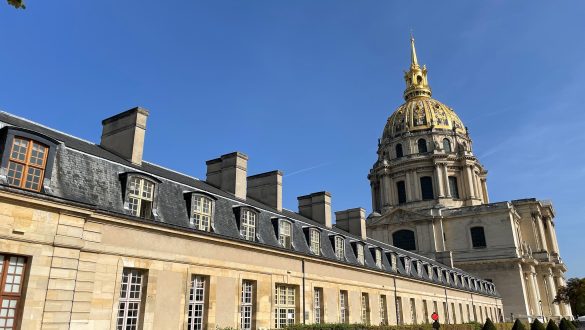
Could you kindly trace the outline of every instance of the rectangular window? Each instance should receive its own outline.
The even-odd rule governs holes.
[[[464,317],[463,306],[460,302],[459,305],[459,307],[461,319],[461,323],[464,323],[465,322]]]
[[[468,322],[471,322],[472,321],[471,317],[470,308],[469,304],[466,305],[467,313],[467,318]]]
[[[398,181],[396,184],[398,198],[398,202],[399,204],[403,204],[406,203],[406,191],[405,182],[403,181]]]
[[[423,200],[430,200],[434,199],[434,195],[432,179],[430,176],[424,176],[420,178],[421,196]]]
[[[345,254],[345,243],[343,238],[339,236],[336,236],[335,239],[335,254],[338,260],[344,260]]]
[[[296,322],[296,293],[295,286],[277,284],[275,288],[275,329],[283,328]]]
[[[255,234],[257,214],[256,213],[246,209],[241,211],[240,228],[240,233],[243,238],[249,241],[255,241]]]
[[[282,221],[279,221],[279,243],[285,248],[289,249],[291,248],[292,226],[290,222],[284,221],[280,220]]]
[[[369,325],[370,323],[370,317],[369,294],[367,293],[362,293],[361,298],[361,320],[362,324]]]
[[[382,251],[379,249],[375,249],[375,262],[377,267],[381,269],[382,267]]]
[[[386,297],[385,295],[380,295],[380,324],[383,325],[388,325],[387,303]]]
[[[0,255],[0,277],[2,280],[0,286],[0,329],[16,329],[20,320],[19,312],[24,299],[23,292],[25,271],[26,271],[26,257],[5,255]]]
[[[412,298],[410,300],[410,306],[411,318],[412,324],[417,324],[417,320],[416,307],[415,299],[413,298]]]
[[[448,179],[449,183],[449,187],[450,193],[452,198],[457,199],[459,199],[460,198],[458,188],[457,182],[457,178],[454,176],[449,176]]]
[[[241,325],[240,329],[245,330],[249,330],[253,329],[254,301],[254,282],[252,281],[245,280],[242,282],[241,301]]]
[[[430,322],[429,319],[428,304],[427,300],[423,300],[423,318],[425,323],[429,323]]]
[[[364,247],[362,244],[358,243],[356,245],[357,257],[357,261],[362,265],[366,264],[365,263],[364,251]]]
[[[443,307],[443,312],[444,318],[446,323],[450,323],[448,318],[448,314],[447,305],[445,302],[442,303]]]
[[[343,290],[341,290],[339,296],[339,311],[340,323],[349,323],[348,301],[348,295],[347,291]]]
[[[117,330],[135,330],[141,328],[142,308],[144,303],[143,300],[144,293],[146,289],[146,272],[142,270],[130,268],[124,268],[121,285],[120,297],[117,318]]]
[[[320,233],[319,231],[315,229],[311,229],[310,232],[310,248],[312,253],[316,255],[320,255]]]
[[[452,317],[453,324],[457,324],[457,320],[455,304],[453,303],[451,303],[452,316],[453,318]]]
[[[206,277],[198,275],[194,275],[191,280],[190,287],[189,295],[188,318],[188,330],[200,330],[204,329],[205,323],[205,312],[206,308],[205,304],[206,300]]]
[[[127,198],[128,208],[132,215],[145,219],[152,219],[152,211],[154,192],[154,183],[143,178],[137,177],[130,177],[128,188]]]
[[[314,317],[314,323],[318,324],[323,323],[323,316],[324,311],[323,306],[323,289],[321,288],[315,288],[314,291],[313,301]]]
[[[48,152],[48,147],[33,140],[18,137],[14,137],[8,165],[7,181],[9,185],[35,191],[40,191],[42,186]]]
[[[209,231],[212,226],[212,222],[213,202],[210,198],[203,196],[194,194],[192,198],[192,208],[191,223],[196,229],[205,231]]]
[[[399,325],[403,325],[403,321],[402,306],[402,301],[401,297],[396,297],[396,306],[397,320],[397,324]]]

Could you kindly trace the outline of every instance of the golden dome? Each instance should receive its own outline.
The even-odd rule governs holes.
[[[455,112],[451,108],[436,100],[429,97],[417,97],[410,99],[396,109],[394,113],[389,117],[383,133],[383,139],[395,137],[404,133],[425,130],[429,130],[433,128],[452,131],[454,129],[459,133],[465,134],[465,128],[462,122]]]
[[[427,70],[425,66],[421,68],[418,63],[414,42],[414,38],[411,35],[411,61],[409,71],[405,72],[404,78],[406,83],[406,88],[404,92],[404,98],[406,102],[397,108],[393,114],[389,117],[383,133],[382,139],[391,138],[404,133],[424,130],[437,129],[455,131],[459,133],[465,133],[465,128],[460,119],[451,108],[436,100],[431,98],[432,93],[427,78]]]

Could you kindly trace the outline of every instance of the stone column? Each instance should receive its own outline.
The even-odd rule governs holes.
[[[563,303],[559,303],[560,311],[562,316],[566,317],[567,316],[571,316],[572,312],[569,304]],[[563,277],[561,273],[557,271],[554,278],[556,282],[556,288],[564,287],[566,285]]]
[[[452,197],[451,194],[449,179],[448,180],[447,164],[443,164],[442,169],[442,173],[444,181],[445,190],[445,194],[448,198]]]
[[[536,275],[531,272],[526,272],[525,274],[528,284],[527,290],[529,290],[529,292],[528,292],[531,303],[530,302],[531,308],[531,312],[533,316],[541,315],[541,311],[539,303],[540,297],[539,299],[538,287],[536,281],[534,277]]]
[[[395,182],[394,181],[389,175],[387,178],[387,182],[390,199],[390,204],[393,205],[398,205],[398,201]]]
[[[420,186],[420,180],[416,171],[414,171],[411,173],[412,177],[413,188],[414,194],[414,200],[418,201],[422,200],[422,196]]]
[[[475,191],[476,197],[482,200],[483,200],[482,189],[481,190],[480,180],[479,176],[474,173],[474,177]]]
[[[412,172],[408,171],[405,176],[406,178],[405,182],[406,196],[407,202],[410,202],[414,200],[413,195],[413,191],[412,182],[411,173]]]
[[[472,199],[475,198],[474,190],[473,175],[472,171],[471,169],[472,165],[466,165],[465,167],[465,171],[468,189],[467,190],[467,197]]]
[[[489,202],[489,198],[488,194],[487,185],[486,179],[482,179],[481,181],[481,185],[483,194],[483,200],[485,204],[488,204]]]
[[[387,187],[385,185],[385,179],[384,181],[385,175],[384,175],[380,178],[379,183],[379,189],[381,197],[381,205],[380,209],[382,209],[388,205]]]
[[[435,167],[435,176],[438,187],[437,191],[438,193],[438,197],[442,198],[443,197],[445,196],[444,190],[443,177],[441,169],[442,164],[436,164]]]
[[[377,210],[377,202],[376,202],[378,198],[376,195],[375,190],[375,186],[372,182],[371,184],[371,188],[372,204],[372,210],[375,211]]]
[[[549,299],[550,303],[550,307],[552,316],[560,316],[559,304],[553,302],[553,301],[556,297],[557,292],[556,289],[555,285],[553,281],[552,273],[551,273],[549,269],[549,273],[545,274],[546,281],[546,285],[548,286]]]
[[[385,200],[384,202],[384,206],[388,206],[393,204],[391,184],[390,183],[390,178],[386,173],[384,176],[383,174],[381,181],[383,185],[382,188],[384,191]]]
[[[558,242],[557,240],[556,233],[554,229],[554,225],[551,217],[546,217],[547,225],[547,230],[548,230],[551,241],[552,247],[548,247],[554,252],[558,254],[559,252]]]
[[[541,250],[545,250],[548,251],[548,248],[545,234],[541,216],[539,213],[537,216],[536,214],[536,222],[539,238],[539,239],[541,243]]]

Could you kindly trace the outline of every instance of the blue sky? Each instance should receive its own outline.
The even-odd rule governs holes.
[[[403,83],[402,74],[409,64],[409,31],[414,29],[419,61],[427,65],[434,97],[454,108],[467,126],[474,141],[474,152],[489,171],[488,186],[492,202],[531,197],[553,200],[557,214],[556,223],[562,254],[569,268],[569,277],[585,275],[583,227],[585,168],[585,109],[582,98],[585,91],[585,2],[513,1],[299,1],[120,1],[48,1],[28,0],[24,12],[0,3],[0,108],[91,141],[99,142],[101,119],[138,105],[150,110],[144,159],[204,179],[205,161],[237,149],[249,155],[249,174],[278,169],[284,171],[284,207],[296,210],[296,196],[323,190],[332,192],[334,210],[361,206],[371,211],[367,174],[376,157],[376,146],[387,118],[402,101]]]

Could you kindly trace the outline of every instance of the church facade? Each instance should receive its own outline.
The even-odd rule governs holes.
[[[554,219],[555,213],[551,203],[530,198],[490,204],[487,186],[487,171],[474,155],[469,133],[453,109],[432,98],[426,67],[419,65],[413,39],[411,39],[411,64],[404,77],[406,84],[404,95],[405,101],[388,119],[378,146],[378,158],[368,176],[371,185],[373,213],[368,217],[367,228],[368,236],[406,250],[414,252],[477,275],[495,283],[503,299],[504,311],[507,317],[532,319],[539,316],[557,319],[571,316],[570,305],[553,303],[558,288],[564,285],[564,273],[567,269],[560,256],[556,235]]]

